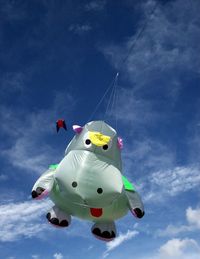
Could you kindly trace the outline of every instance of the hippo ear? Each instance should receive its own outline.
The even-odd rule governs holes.
[[[82,132],[83,129],[84,128],[78,125],[73,125],[72,127],[75,132],[79,134]]]
[[[122,138],[118,137],[117,145],[120,150],[123,148],[123,142]]]

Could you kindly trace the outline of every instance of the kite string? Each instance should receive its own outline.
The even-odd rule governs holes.
[[[113,84],[112,91],[110,95],[109,102],[108,102],[105,114],[106,115],[104,116],[109,115],[109,107],[111,110],[110,114],[112,111],[114,102],[116,91],[116,84],[119,73],[117,73],[114,79]]]
[[[93,117],[94,115],[97,111],[99,107],[108,93],[111,88],[112,90],[109,99],[106,109],[104,117],[104,121],[107,114],[108,116],[108,113],[109,107],[112,101],[111,112],[115,104],[115,120],[116,126],[117,128],[117,123],[118,117],[117,112],[117,108],[118,92],[117,94],[118,83],[119,71],[123,70],[122,69],[122,66],[125,64],[133,50],[136,45],[137,42],[140,38],[145,30],[148,23],[157,8],[158,4],[159,4],[157,0],[155,3],[155,4],[152,9],[143,25],[136,36],[128,51],[127,55],[123,58],[119,64],[117,73],[116,74],[111,82],[108,87],[103,96],[100,100],[96,107],[91,115],[88,120],[89,122]]]
[[[135,47],[137,42],[141,37],[146,28],[148,23],[150,20],[152,16],[155,12],[159,3],[158,2],[157,0],[155,3],[155,4],[152,9],[142,26],[138,33],[133,41],[133,42],[129,48],[127,55],[123,58],[119,64],[119,69],[117,70],[121,70],[122,65],[126,64],[125,63],[128,59],[128,58],[132,52],[134,48]]]
[[[122,69],[122,66],[125,64],[132,52],[136,45],[136,44],[141,37],[147,26],[152,16],[155,12],[157,8],[158,4],[158,1],[155,1],[155,3],[153,7],[138,33],[133,41],[133,43],[131,44],[127,54],[121,61],[119,64],[118,69],[118,71],[115,77],[114,91],[113,98],[113,102],[111,108],[111,114],[112,116],[112,111],[114,111],[115,123],[115,127],[117,131],[118,115],[118,105],[117,107],[118,100],[118,96],[119,90],[118,81],[119,71],[123,70]]]
[[[115,116],[116,114],[115,119],[115,128],[117,132],[118,130],[118,126],[117,128],[118,124],[117,126],[118,120],[118,109],[119,109],[118,105],[119,107],[118,103],[118,99],[119,87],[118,82],[118,78],[117,76],[116,85],[116,89],[115,104]],[[119,73],[118,74],[119,76]]]
[[[118,79],[119,73],[117,73],[115,80],[115,82],[113,88],[113,101],[111,106],[111,110],[110,112],[111,116],[113,115],[115,122],[115,128],[117,131],[117,123],[118,115],[117,117],[118,111],[117,101],[118,87]]]
[[[90,116],[88,120],[89,122],[91,120],[101,104],[108,93],[111,88],[112,90],[113,85],[115,81],[116,75],[112,80],[104,94],[97,105],[96,106],[94,110]]]

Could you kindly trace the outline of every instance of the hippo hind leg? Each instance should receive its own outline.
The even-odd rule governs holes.
[[[71,216],[59,209],[59,208],[55,206],[47,213],[46,217],[51,224],[58,227],[66,227],[70,225],[71,221]]]
[[[98,239],[105,241],[109,241],[113,240],[116,236],[116,229],[115,224],[112,220],[111,222],[97,222],[92,226],[91,231],[94,236]]]

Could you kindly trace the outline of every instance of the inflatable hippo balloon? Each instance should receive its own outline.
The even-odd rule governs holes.
[[[50,166],[48,170],[39,178],[33,187],[32,192],[32,197],[37,199],[45,196],[48,194],[55,205],[47,214],[47,219],[51,224],[62,227],[68,227],[71,222],[71,215],[82,219],[89,220],[94,222],[91,231],[96,238],[107,241],[113,240],[116,236],[116,230],[114,221],[126,215],[129,210],[136,217],[141,218],[144,214],[144,210],[142,202],[138,194],[133,186],[122,174],[121,150],[123,144],[122,139],[118,137],[116,131],[103,121],[93,121],[88,123],[83,127],[75,125],[72,127],[76,134],[67,147],[65,153],[64,157],[59,164]]]

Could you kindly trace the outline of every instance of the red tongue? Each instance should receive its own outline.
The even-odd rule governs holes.
[[[90,212],[92,216],[96,217],[100,217],[101,216],[103,212],[102,208],[90,208]]]

